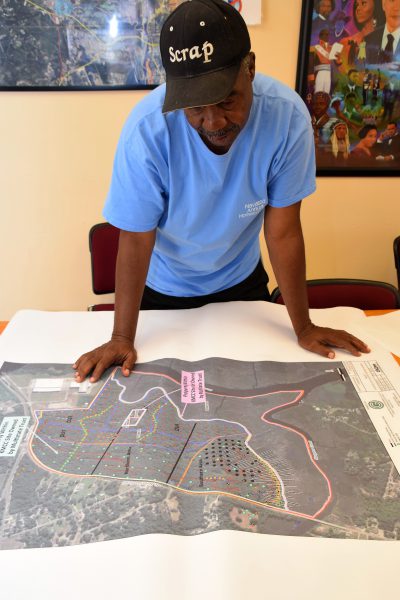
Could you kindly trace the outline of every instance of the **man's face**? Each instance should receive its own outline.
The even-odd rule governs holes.
[[[332,4],[331,0],[321,0],[319,4],[319,14],[326,18],[328,18],[330,14],[332,11]]]
[[[349,80],[352,85],[357,85],[359,80],[359,75],[357,71],[352,71],[349,76]]]
[[[386,21],[389,29],[393,31],[400,26],[400,0],[382,0],[382,7],[385,13],[386,17]]]
[[[340,124],[336,126],[335,129],[336,136],[338,140],[344,140],[346,136],[347,130],[347,128],[345,124]]]
[[[321,31],[319,36],[321,41],[328,42],[329,38],[329,32],[325,29]]]
[[[255,73],[255,54],[250,53],[249,69],[241,67],[234,86],[229,96],[223,101],[217,104],[184,109],[185,115],[189,123],[198,133],[208,148],[217,154],[223,154],[227,152],[247,122],[250,112],[253,98],[252,83]]]
[[[354,96],[350,96],[345,98],[345,107],[349,109],[351,109],[355,107],[355,98]]]
[[[392,137],[396,134],[397,130],[397,128],[395,124],[388,124],[385,131],[385,137]]]
[[[317,94],[314,96],[313,107],[313,112],[316,117],[322,116],[327,110],[329,105],[329,98],[328,100],[322,95]]]

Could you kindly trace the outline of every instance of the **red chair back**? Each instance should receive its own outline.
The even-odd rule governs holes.
[[[339,306],[348,306],[358,308],[364,310],[395,309],[400,308],[400,294],[398,290],[390,284],[383,282],[367,280],[351,279],[320,279],[307,281],[307,288],[309,304],[310,308],[329,308]],[[271,301],[280,304],[285,304],[278,287],[271,293]]]
[[[89,232],[89,247],[91,255],[92,286],[93,292],[97,295],[115,293],[115,274],[119,237],[119,229],[107,223],[100,223],[93,226]],[[114,310],[114,304],[97,304],[90,307],[90,310]]]

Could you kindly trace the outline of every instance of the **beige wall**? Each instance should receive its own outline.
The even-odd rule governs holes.
[[[20,308],[32,308],[45,310],[83,310],[96,299],[91,290],[87,234],[91,225],[102,220],[101,211],[109,182],[114,151],[122,125],[132,106],[142,97],[144,93],[124,91],[118,92],[0,93],[0,132],[1,198],[0,229],[0,320],[8,319]],[[400,199],[398,178],[319,178],[317,192],[303,203],[303,220],[307,249],[308,277],[338,276],[378,279],[395,283],[395,272],[392,253],[392,241],[400,232]],[[295,80],[301,0],[263,0],[263,24],[251,29],[253,48],[257,55],[258,69],[280,79],[293,87]]]

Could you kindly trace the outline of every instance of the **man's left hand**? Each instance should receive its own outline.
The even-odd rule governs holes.
[[[332,348],[339,348],[346,351],[355,356],[361,356],[361,354],[370,352],[370,348],[361,340],[349,333],[343,330],[338,330],[325,327],[320,327],[310,323],[298,336],[299,345],[307,350],[321,355],[331,359],[335,358],[335,353]]]

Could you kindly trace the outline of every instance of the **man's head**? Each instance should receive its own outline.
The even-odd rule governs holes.
[[[388,123],[385,130],[385,137],[393,137],[397,132],[397,123],[393,121],[389,122]]]
[[[328,18],[332,12],[335,8],[335,0],[317,0],[316,5],[316,10],[319,14],[325,18]]]
[[[320,30],[319,35],[319,39],[325,42],[328,42],[329,38],[329,30],[324,28],[325,29]]]
[[[330,95],[325,92],[315,92],[313,99],[313,113],[317,118],[323,115],[328,109],[330,102]]]
[[[333,119],[329,127],[330,133],[331,149],[334,156],[337,157],[340,152],[343,157],[347,158],[349,153],[350,145],[348,130],[347,124],[339,119]]]
[[[347,125],[343,122],[339,121],[338,124],[337,122],[333,128],[332,134],[333,133],[335,134],[337,139],[340,140],[344,140],[348,134],[348,130]]]
[[[160,39],[161,56],[166,75],[166,95],[162,112],[219,104],[228,97],[236,83],[243,59],[250,53],[250,39],[246,24],[238,11],[223,0],[190,0],[179,5],[166,20],[162,28]]]
[[[356,106],[357,102],[357,97],[355,93],[354,92],[350,92],[346,94],[344,99],[345,107],[348,108],[353,108]]]
[[[188,108],[184,109],[185,115],[189,123],[199,134],[205,143],[214,153],[221,154],[227,152],[248,120],[251,108],[253,95],[252,84],[255,73],[255,56],[251,51],[242,61],[235,83],[229,95],[223,100],[215,104]]]
[[[400,26],[400,0],[382,0],[382,7],[386,17],[386,22],[389,32],[392,32]]]
[[[359,82],[359,75],[358,71],[354,69],[350,69],[348,72],[348,78],[351,84],[354,85],[358,84]]]

